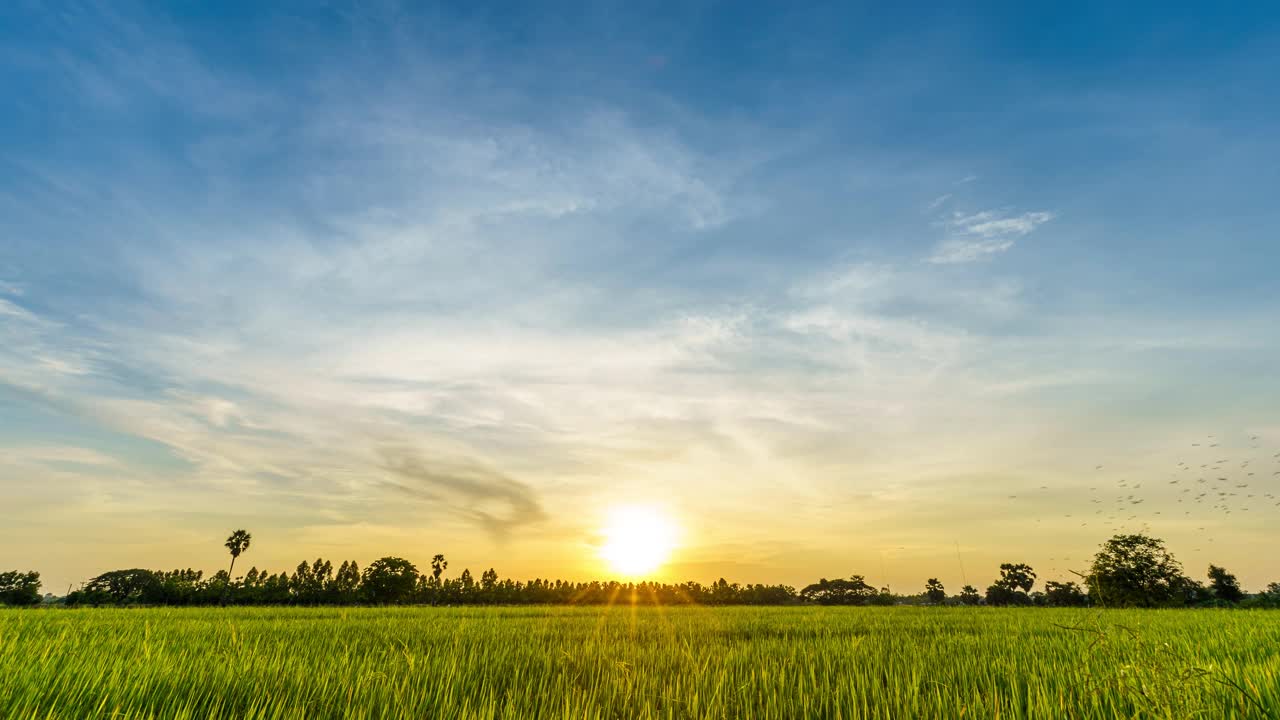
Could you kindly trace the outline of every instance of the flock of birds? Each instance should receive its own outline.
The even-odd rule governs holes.
[[[1122,476],[1113,477],[1104,465],[1096,465],[1092,470],[1098,480],[1089,489],[1089,504],[1084,512],[1077,510],[1062,513],[1061,519],[1079,523],[1079,527],[1097,527],[1104,530],[1106,536],[1124,532],[1152,533],[1152,523],[1160,523],[1160,530],[1186,531],[1193,527],[1198,541],[1193,551],[1201,553],[1216,542],[1214,534],[1230,522],[1243,521],[1262,512],[1280,509],[1280,451],[1263,449],[1258,435],[1247,435],[1248,441],[1232,448],[1213,434],[1201,441],[1190,443],[1185,456],[1167,470],[1168,476],[1160,480],[1132,480]],[[1052,561],[1072,561],[1070,556],[1048,558]],[[1039,493],[1050,493],[1050,486],[1040,486]]]

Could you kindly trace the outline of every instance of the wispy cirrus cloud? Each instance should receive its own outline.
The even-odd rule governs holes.
[[[0,297],[0,316],[4,316],[19,321],[31,322],[35,319],[33,315],[24,308],[15,303]]]
[[[949,237],[937,246],[927,261],[940,264],[968,263],[1009,250],[1021,239],[1055,217],[1055,213],[1047,211],[1026,212],[1015,215],[1003,210],[989,210],[975,213],[953,212],[951,217],[940,224],[947,229]]]
[[[392,445],[379,448],[384,468],[394,477],[393,486],[409,495],[430,500],[438,499],[440,495],[460,495],[464,504],[462,511],[473,517],[485,528],[500,538],[521,527],[547,518],[535,491],[527,485],[492,469],[473,459],[424,457],[416,448]]]
[[[84,466],[104,466],[117,467],[121,466],[119,459],[92,449],[74,446],[52,445],[29,445],[31,446],[0,447],[0,462],[52,464],[64,464]]]

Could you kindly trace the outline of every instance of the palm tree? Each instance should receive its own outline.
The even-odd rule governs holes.
[[[223,600],[224,605],[230,586],[235,562],[239,555],[250,547],[251,539],[251,534],[245,530],[241,529],[236,529],[228,538],[224,544],[231,554],[231,562],[228,577],[227,584],[224,589]]]

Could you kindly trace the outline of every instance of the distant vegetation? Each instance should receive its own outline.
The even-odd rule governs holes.
[[[40,583],[40,577],[38,572],[26,572],[11,571],[0,573],[0,605],[22,606],[39,604],[42,599],[39,593]]]
[[[1189,578],[1160,540],[1144,535],[1117,535],[1103,544],[1079,582],[1048,581],[1037,591],[1035,570],[1026,563],[1002,563],[999,577],[982,593],[969,584],[952,596],[936,578],[930,578],[920,594],[895,594],[886,587],[877,588],[860,575],[835,579],[824,578],[797,591],[793,586],[731,583],[722,578],[714,583],[582,582],[542,579],[523,581],[500,578],[492,567],[476,579],[468,568],[455,578],[445,578],[448,560],[438,553],[425,573],[405,558],[383,557],[362,570],[351,560],[336,566],[324,559],[300,563],[293,572],[269,573],[253,567],[242,577],[232,577],[236,559],[250,548],[251,534],[237,529],[225,543],[231,555],[230,567],[206,579],[199,569],[156,571],[137,568],[104,572],[57,602],[70,606],[187,605],[595,605],[618,604],[671,605],[779,605],[802,604],[863,606],[912,605],[963,605],[1144,608],[1213,606],[1280,607],[1280,583],[1272,583],[1265,591],[1249,597],[1232,574],[1222,567],[1209,565],[1207,584]],[[38,572],[0,572],[0,605],[33,605],[41,603]]]

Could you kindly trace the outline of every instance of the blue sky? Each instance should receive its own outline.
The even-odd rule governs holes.
[[[956,543],[976,575],[1010,559],[1062,576],[1113,530],[1146,528],[1168,539],[1195,573],[1211,560],[1238,569],[1249,586],[1276,579],[1280,566],[1249,551],[1280,517],[1271,454],[1280,450],[1277,209],[1280,30],[1272,8],[1125,4],[1034,10],[1012,3],[953,8],[710,4],[490,7],[336,3],[323,10],[242,4],[15,3],[0,12],[0,246],[0,486],[17,519],[0,528],[0,566],[34,566],[59,586],[116,566],[218,565],[223,530],[250,525],[259,566],[290,567],[301,557],[453,556],[458,567],[498,563],[501,574],[589,576],[599,516],[620,502],[664,503],[688,533],[671,576],[796,582],[888,567],[886,581],[910,586],[932,575],[957,584]],[[1212,433],[1235,466],[1264,467],[1230,508],[1179,502],[1174,484],[1153,495],[1135,519],[1094,517],[1099,484],[1160,483]],[[1003,557],[1015,541],[1028,557]]]

